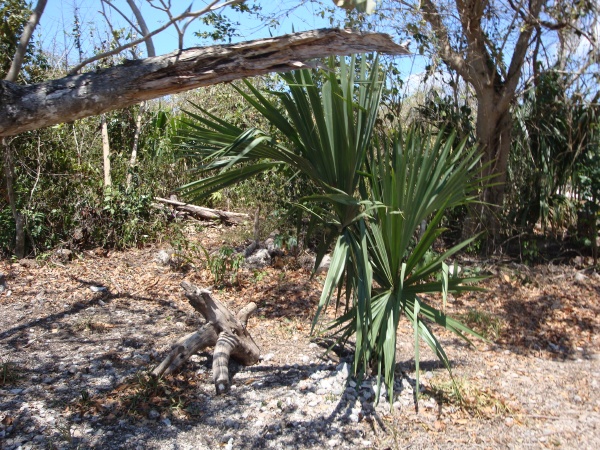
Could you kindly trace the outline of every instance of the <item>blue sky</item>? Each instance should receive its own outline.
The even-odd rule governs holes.
[[[262,7],[262,12],[279,16],[280,25],[269,27],[247,14],[239,14],[228,8],[228,15],[236,22],[240,23],[240,36],[234,40],[254,39],[288,33],[293,30],[302,31],[329,26],[329,20],[316,15],[316,6],[312,2],[285,1],[261,1],[257,3]],[[45,40],[44,44],[50,44],[52,39],[59,45],[71,39],[65,39],[65,34],[71,34],[74,22],[74,10],[78,11],[84,40],[98,39],[104,37],[107,29],[99,0],[49,0],[40,24]],[[168,19],[166,14],[153,8],[144,0],[136,0],[147,22],[149,28],[153,29],[165,23]],[[167,53],[177,48],[177,34],[173,27],[155,37],[154,43],[159,54]],[[206,28],[197,20],[186,33],[185,48],[204,44],[192,33]],[[115,10],[105,7],[105,11],[116,28],[129,26]],[[123,12],[134,19],[125,0],[115,0],[111,2]],[[173,0],[175,14],[182,13],[190,3]],[[204,2],[196,0],[193,4],[193,10],[201,9]],[[285,12],[294,6],[298,7],[289,14]]]

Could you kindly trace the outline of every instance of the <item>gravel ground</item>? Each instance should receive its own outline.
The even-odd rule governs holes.
[[[566,299],[576,286],[578,295],[573,301],[588,302],[589,321],[563,333],[575,333],[567,341],[543,341],[550,333],[541,326],[534,330],[517,324],[508,316],[502,318],[505,328],[494,344],[482,345],[476,351],[443,331],[439,333],[454,367],[454,374],[464,396],[461,401],[452,395],[446,372],[427,351],[422,355],[419,403],[415,403],[415,369],[412,357],[412,330],[407,323],[400,324],[395,393],[391,406],[384,395],[376,405],[377,384],[373,378],[360,383],[351,376],[351,352],[341,348],[324,355],[324,343],[309,340],[310,321],[319,293],[320,279],[310,281],[306,269],[288,266],[243,272],[236,285],[212,293],[234,312],[251,300],[260,306],[247,327],[261,349],[262,361],[248,368],[231,363],[232,392],[217,397],[211,378],[211,353],[195,354],[176,376],[156,382],[146,375],[159,362],[176,339],[202,326],[202,320],[183,297],[179,284],[184,279],[200,286],[206,284],[207,274],[201,270],[179,271],[155,261],[157,248],[111,254],[86,254],[72,262],[0,262],[0,273],[5,275],[0,305],[0,449],[90,448],[163,449],[458,448],[600,448],[600,368],[597,327],[600,292],[598,279],[567,267],[561,270],[565,296],[544,294],[545,285],[509,285],[522,294],[528,289],[540,289],[534,303],[521,302],[522,317],[534,317],[542,298],[566,314],[570,307]],[[485,298],[501,302],[508,313],[506,290],[493,283]],[[483,299],[471,297],[453,302],[456,313],[465,312]],[[507,271],[498,271],[495,280],[504,284]],[[514,337],[523,331],[523,339]]]

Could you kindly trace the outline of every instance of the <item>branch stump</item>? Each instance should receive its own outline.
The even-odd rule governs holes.
[[[227,393],[230,388],[230,383],[228,367],[230,356],[243,365],[248,366],[258,363],[260,350],[246,329],[248,319],[257,307],[255,303],[250,303],[240,310],[236,317],[221,303],[213,298],[209,290],[199,288],[183,281],[181,285],[190,303],[207,321],[200,329],[181,338],[173,345],[169,353],[161,363],[153,370],[152,375],[158,377],[171,374],[181,366],[192,355],[208,347],[214,347],[213,358],[213,377],[217,394]]]

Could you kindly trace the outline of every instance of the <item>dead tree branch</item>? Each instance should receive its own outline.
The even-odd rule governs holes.
[[[344,55],[372,51],[393,54],[410,54],[405,47],[394,43],[390,36],[378,33],[366,33],[336,29],[323,29],[234,44],[188,49],[166,55],[126,62],[125,64],[97,71],[26,86],[22,86],[6,81],[0,81],[0,137],[14,135],[26,131],[66,122],[126,107],[139,102],[204,86],[275,72],[284,72],[305,67],[307,61],[332,55]]]

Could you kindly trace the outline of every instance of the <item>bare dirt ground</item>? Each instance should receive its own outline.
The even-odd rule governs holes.
[[[462,398],[455,397],[447,373],[429,352],[422,355],[420,397],[415,404],[412,328],[407,322],[400,323],[396,393],[392,407],[386,401],[374,406],[372,379],[358,386],[346,373],[352,354],[344,350],[323,355],[322,343],[309,340],[310,322],[319,298],[322,275],[311,281],[308,270],[292,256],[275,260],[272,266],[256,270],[242,269],[232,284],[213,290],[213,295],[235,312],[252,300],[259,306],[248,327],[264,358],[254,367],[233,366],[232,392],[216,397],[211,377],[211,354],[195,355],[177,375],[156,382],[147,375],[177,339],[201,326],[201,319],[184,298],[179,283],[184,280],[205,288],[213,283],[208,269],[181,264],[166,266],[155,261],[160,246],[123,252],[85,252],[71,261],[21,262],[0,261],[0,272],[5,275],[7,288],[0,298],[0,449],[55,448],[194,449],[307,448],[600,448],[600,277],[575,266],[542,265],[531,268],[509,263],[463,262],[463,270],[492,274],[483,284],[489,290],[451,299],[447,310],[487,335],[491,343],[476,342],[476,350],[443,330],[437,330],[452,362]],[[218,242],[216,229],[202,238]]]

